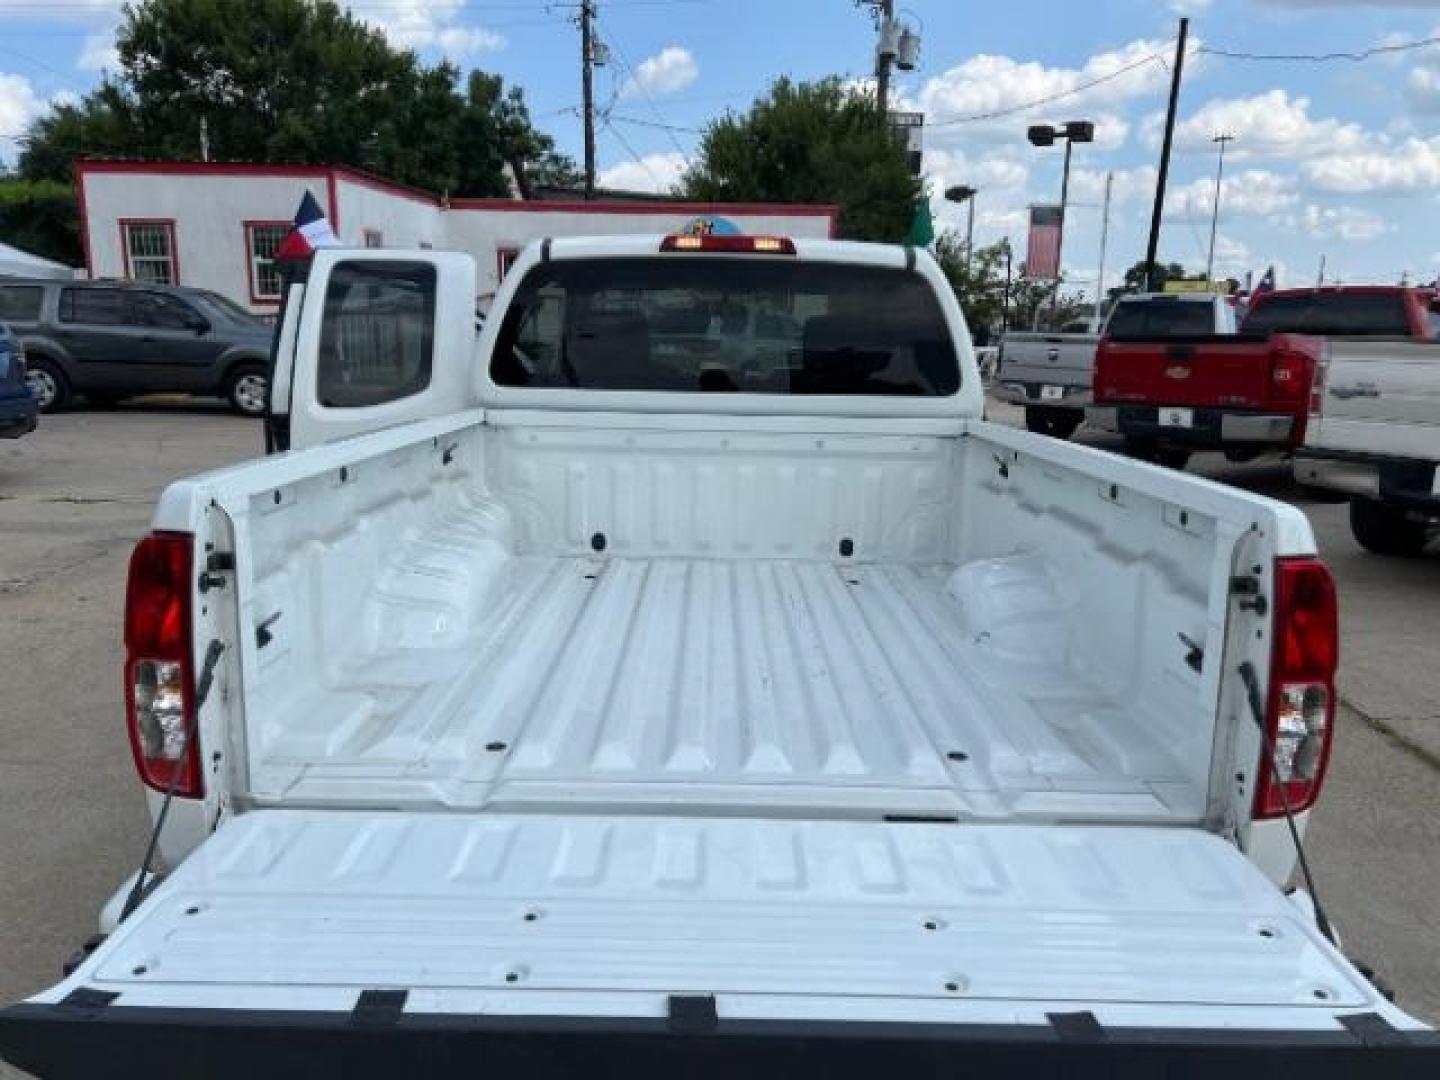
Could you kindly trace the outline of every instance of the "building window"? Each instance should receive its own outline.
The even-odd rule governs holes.
[[[363,232],[364,247],[372,249],[377,249],[383,247],[383,234],[379,229],[367,228]]]
[[[126,276],[131,280],[154,284],[177,284],[179,279],[173,219],[160,220],[124,220],[120,222]]]
[[[499,247],[497,251],[497,283],[502,283],[519,256],[519,249],[512,247]]]
[[[278,301],[281,297],[283,282],[281,270],[275,259],[276,253],[292,227],[290,223],[277,221],[250,221],[245,223],[246,250],[251,302]]]

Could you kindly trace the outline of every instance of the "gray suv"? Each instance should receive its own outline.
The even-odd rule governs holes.
[[[226,298],[206,290],[105,280],[73,282],[35,279],[0,278],[0,318],[22,342],[27,361],[27,382],[42,412],[63,408],[78,393],[94,404],[107,404],[138,394],[172,392],[222,396],[241,414],[260,417],[266,408],[268,362],[272,328]]]

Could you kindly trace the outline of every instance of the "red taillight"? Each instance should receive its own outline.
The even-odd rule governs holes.
[[[1334,676],[1338,665],[1338,622],[1334,583],[1326,566],[1313,556],[1277,559],[1274,580],[1273,647],[1266,718],[1267,729],[1274,751],[1275,769],[1262,759],[1256,796],[1255,818],[1269,818],[1283,815],[1285,808],[1297,813],[1312,806],[1318,796],[1330,754],[1335,714]]]
[[[726,235],[695,235],[686,234],[666,236],[662,241],[660,252],[699,252],[771,254],[796,255],[796,249],[793,241],[786,237]]]
[[[1271,366],[1271,397],[1287,400],[1300,400],[1309,394],[1312,360],[1308,354],[1278,348],[1272,355]]]
[[[125,684],[127,725],[136,767],[144,784],[163,792],[173,788],[177,797],[198,797],[202,794],[198,742],[194,729],[194,683],[191,618],[192,538],[189,534],[155,532],[142,539],[132,554],[128,573],[125,620]]]

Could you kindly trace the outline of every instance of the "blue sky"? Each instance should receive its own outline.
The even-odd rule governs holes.
[[[1100,203],[1106,172],[1115,174],[1108,265],[1111,274],[1143,256],[1177,11],[1192,16],[1192,47],[1251,53],[1322,53],[1404,43],[1440,35],[1440,0],[1009,0],[1005,3],[899,0],[902,17],[923,34],[921,67],[896,79],[898,102],[927,113],[926,170],[935,191],[958,182],[977,187],[977,244],[1008,235],[1023,249],[1025,206],[1058,196],[1060,150],[1034,150],[1023,138],[1027,123],[1087,118],[1100,125],[1096,144],[1077,148],[1065,258],[1068,277],[1093,288],[1098,260]],[[1323,254],[1328,276],[1348,281],[1434,278],[1440,262],[1440,45],[1353,62],[1253,62],[1194,51],[1188,60],[1161,255],[1197,271],[1203,267],[1212,203],[1215,133],[1230,133],[1216,268],[1239,276],[1275,263],[1282,283],[1313,282]],[[597,75],[597,98],[605,116],[598,138],[602,183],[654,189],[671,184],[699,143],[698,128],[719,112],[744,108],[776,75],[866,77],[871,69],[874,32],[868,15],[845,0],[599,0],[599,32],[613,58]],[[569,152],[580,157],[578,38],[569,7],[535,0],[356,0],[351,10],[426,55],[498,72],[524,87],[536,119]],[[86,91],[110,62],[117,0],[0,0],[0,157],[13,160],[17,134],[52,101]],[[936,200],[942,224],[963,224],[963,214]],[[999,119],[972,118],[1009,109]]]

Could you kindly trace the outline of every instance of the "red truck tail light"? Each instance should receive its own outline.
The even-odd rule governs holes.
[[[125,618],[125,686],[127,727],[135,763],[143,783],[161,792],[173,789],[179,797],[199,797],[202,793],[198,742],[194,729],[194,683],[191,604],[193,554],[191,535],[171,532],[153,532],[141,540],[132,554],[128,572]]]
[[[1283,348],[1276,348],[1272,355],[1271,370],[1271,397],[1283,400],[1299,400],[1308,396],[1311,386],[1310,378],[1314,364],[1308,354]]]
[[[757,254],[773,254],[796,255],[796,249],[792,240],[786,237],[727,235],[684,235],[669,235],[662,240],[660,252],[752,253]]]
[[[1274,750],[1275,769],[1261,760],[1254,815],[1258,819],[1282,816],[1287,808],[1297,813],[1312,806],[1318,796],[1328,762],[1333,734],[1335,707],[1334,678],[1338,663],[1338,620],[1334,583],[1326,566],[1313,556],[1277,559],[1274,580],[1274,638],[1265,724]]]

